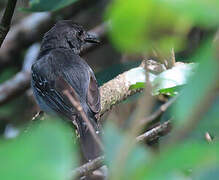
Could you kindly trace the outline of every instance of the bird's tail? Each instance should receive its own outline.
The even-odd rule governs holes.
[[[81,116],[78,116],[76,119],[76,120],[78,127],[77,131],[78,131],[80,137],[79,139],[81,147],[83,154],[87,161],[94,159],[102,154],[101,148],[100,148],[98,143],[96,141],[89,129],[84,121]],[[101,129],[96,122],[96,120],[89,118],[90,121],[95,131],[99,138],[101,138]]]

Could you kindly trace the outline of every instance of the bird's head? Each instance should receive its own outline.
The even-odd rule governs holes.
[[[84,44],[85,45],[87,43],[99,43],[99,41],[95,35],[89,33],[83,29],[83,27],[76,23],[74,23],[70,20],[62,20],[58,22],[57,22],[54,27],[49,30],[45,35],[41,46],[46,45],[48,49],[48,46],[54,46],[55,48],[60,47],[65,48],[69,48],[73,50],[76,54],[79,54]]]

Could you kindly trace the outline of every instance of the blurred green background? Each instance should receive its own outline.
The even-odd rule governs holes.
[[[159,75],[156,81],[160,86],[153,89],[156,93],[156,97],[161,96],[166,100],[178,94],[176,102],[155,121],[161,123],[171,119],[173,128],[168,135],[156,140],[151,147],[145,142],[136,144],[124,150],[130,137],[130,124],[134,121],[139,102],[144,93],[139,93],[116,106],[101,119],[104,125],[105,162],[109,168],[109,179],[175,179],[219,179],[219,173],[219,146],[218,141],[219,133],[219,100],[218,96],[219,84],[218,38],[219,12],[219,0],[203,0],[94,0],[90,1],[84,0],[18,0],[12,22],[11,31],[26,17],[39,13],[47,13],[52,16],[52,21],[55,22],[66,17],[65,13],[73,9],[75,13],[68,18],[83,25],[88,30],[108,21],[108,31],[103,43],[99,46],[83,55],[83,57],[94,70],[100,86],[123,72],[138,66],[144,58],[152,59],[164,65],[167,70]],[[30,121],[38,109],[35,102],[30,96],[31,89],[0,106],[0,130],[1,134],[0,145],[0,179],[9,180],[15,179],[26,180],[61,180],[68,179],[72,170],[80,165],[79,160],[78,146],[71,126],[55,117],[47,117],[43,120]],[[21,70],[24,58],[29,47],[24,44],[25,48],[14,56],[14,60],[4,65],[0,65],[0,86]],[[192,72],[180,68],[175,71],[170,70],[174,67],[171,61],[172,56],[171,52],[173,48],[176,62],[192,63],[196,64]],[[163,103],[162,98],[156,98],[156,102],[151,107],[152,111],[156,110]],[[0,15],[3,15],[7,0],[2,0],[0,4]],[[131,88],[137,89],[147,87],[145,83],[139,82]],[[171,80],[175,82],[173,86],[166,88],[166,84]],[[179,80],[179,74],[186,79],[186,83]],[[0,51],[0,61],[4,61],[3,52]],[[206,140],[206,133],[212,137],[210,141]],[[154,144],[159,146],[156,150],[152,149]],[[132,79],[137,79],[141,75],[137,74]],[[142,132],[150,127],[142,127]],[[145,108],[149,106],[145,101]],[[51,27],[48,24],[47,30]],[[41,34],[39,40],[43,38]]]

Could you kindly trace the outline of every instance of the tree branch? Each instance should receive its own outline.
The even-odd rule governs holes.
[[[131,82],[127,79],[127,75],[132,69],[130,70],[125,72],[119,75],[113,79],[109,81],[102,86],[100,87],[101,101],[101,110],[100,115],[103,115],[106,111],[110,110],[113,106],[124,100],[130,96],[136,93],[141,91],[140,89],[136,90],[130,90],[129,88],[131,84]]]
[[[10,28],[11,21],[14,11],[17,1],[18,0],[8,0],[8,1],[4,14],[0,23],[0,48]]]
[[[151,141],[157,138],[162,135],[162,136],[168,133],[168,131],[169,133],[171,129],[171,125],[170,121],[168,121],[155,127],[150,130],[147,131],[141,135],[140,134],[137,138],[136,136],[136,141],[138,142],[147,141]]]
[[[106,111],[110,110],[113,106],[123,101],[132,95],[142,91],[142,89],[130,89],[130,85],[133,85],[133,76],[137,78],[136,73],[141,73],[141,69],[143,71],[147,63],[148,71],[151,73],[150,76],[153,74],[158,74],[166,69],[161,68],[161,64],[153,60],[146,60],[148,61],[143,60],[140,66],[129,70],[119,75],[113,79],[109,81],[102,86],[100,87],[101,101],[101,110],[100,115],[103,115]],[[135,78],[134,77],[134,81],[138,82],[142,80],[137,81],[139,79]],[[137,74],[140,76],[142,75]]]
[[[33,44],[28,50],[25,56],[23,66],[21,71],[17,73],[14,77],[8,80],[0,85],[0,105],[2,105],[4,104],[15,97],[16,97],[22,94],[25,90],[29,88],[30,84],[30,80],[31,66],[33,62],[36,58],[38,54],[39,50],[39,44]]]
[[[20,71],[22,72],[17,73],[13,78],[3,83],[0,87],[0,105],[1,105],[7,102],[17,96],[22,94],[29,86],[29,83],[26,83],[30,81],[30,73],[24,71]]]
[[[103,166],[104,162],[104,156],[99,156],[101,157],[98,157],[95,159],[79,167],[72,171],[70,175],[71,179],[73,177],[81,177],[87,175],[95,170],[96,170]]]

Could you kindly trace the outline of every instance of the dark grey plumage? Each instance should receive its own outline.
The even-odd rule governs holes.
[[[31,84],[37,102],[42,110],[48,113],[57,114],[73,122],[76,126],[80,139],[81,147],[87,160],[96,158],[101,152],[99,147],[93,138],[86,124],[68,99],[62,92],[66,88],[64,84],[66,82],[74,89],[82,107],[88,118],[96,131],[100,131],[95,115],[100,111],[100,97],[96,79],[93,72],[89,66],[79,55],[82,47],[88,42],[97,42],[97,40],[86,32],[79,25],[67,20],[59,21],[49,32],[48,30],[43,39],[39,56],[35,63],[32,66],[32,79]]]

